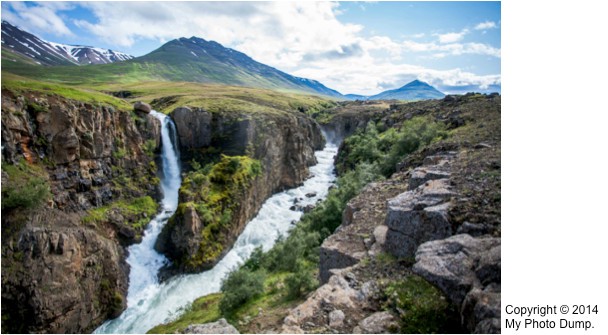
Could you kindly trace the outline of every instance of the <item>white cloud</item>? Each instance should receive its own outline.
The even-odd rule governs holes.
[[[73,4],[62,2],[48,2],[32,3],[28,6],[22,2],[2,2],[2,17],[10,22],[14,24],[19,23],[18,26],[23,29],[32,33],[39,34],[47,32],[52,32],[56,35],[61,36],[73,36],[72,32],[65,24],[57,12],[73,8]]]
[[[497,28],[497,26],[495,22],[491,21],[487,21],[477,24],[474,29],[477,30],[485,30],[490,29]]]
[[[461,41],[464,37],[469,32],[468,29],[463,29],[462,31],[457,33],[455,32],[443,34],[436,34],[434,35],[438,37],[439,42],[445,44],[449,43],[453,43]]]
[[[402,43],[405,51],[416,52],[437,52],[434,57],[442,58],[448,55],[457,55],[470,54],[485,55],[500,58],[501,56],[501,50],[486,44],[478,43],[462,43],[438,44],[433,42],[429,43],[421,43],[407,40]]]

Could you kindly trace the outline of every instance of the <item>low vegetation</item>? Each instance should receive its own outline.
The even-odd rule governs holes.
[[[58,83],[53,83],[38,81],[30,78],[22,77],[8,73],[3,73],[2,78],[2,90],[6,89],[18,93],[25,91],[30,91],[39,92],[47,94],[54,94],[69,99],[94,104],[110,105],[120,110],[131,110],[132,106],[123,100],[114,97],[91,89],[80,87],[73,87]]]
[[[196,299],[194,302],[184,309],[183,314],[178,319],[166,324],[159,325],[149,330],[148,333],[153,334],[173,334],[181,331],[191,324],[212,322],[217,320],[222,317],[219,308],[219,303],[222,296],[221,292],[216,294],[212,294]]]
[[[130,93],[129,101],[133,102],[139,100],[150,102],[155,109],[169,112],[178,107],[186,106],[202,108],[212,113],[222,112],[227,113],[236,112],[240,113],[245,112],[249,114],[264,113],[291,113],[295,111],[309,114],[313,111],[336,105],[334,101],[320,97],[296,92],[284,91],[277,91],[259,88],[185,82],[168,82],[151,81],[127,84],[94,86],[95,89],[107,92],[118,91],[126,91]]]
[[[419,276],[413,275],[408,275],[404,279],[393,282],[388,285],[383,292],[384,308],[392,311],[399,316],[400,329],[394,329],[399,333],[414,334],[459,333],[459,325],[458,314],[438,289]]]
[[[24,209],[33,209],[43,204],[49,200],[51,194],[49,185],[46,174],[43,169],[36,165],[31,164],[24,160],[20,160],[17,164],[2,163],[2,170],[7,176],[7,182],[2,184],[2,210],[10,210],[19,208]]]
[[[437,122],[429,117],[416,117],[403,123],[400,128],[386,128],[382,123],[376,124],[370,121],[365,131],[357,133],[345,140],[344,145],[339,153],[336,168],[341,172],[356,169],[357,165],[363,162],[375,165],[384,177],[388,177],[395,172],[397,164],[407,155],[415,151],[419,148],[432,142],[445,138],[447,135],[444,124]]]
[[[132,218],[128,225],[138,230],[143,230],[153,215],[157,213],[158,209],[158,204],[149,195],[132,199],[123,199],[115,201],[108,205],[89,210],[87,215],[81,220],[85,223],[99,223],[108,221],[111,212],[113,211],[122,216],[128,218]]]

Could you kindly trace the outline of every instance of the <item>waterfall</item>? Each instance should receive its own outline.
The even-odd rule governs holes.
[[[257,215],[246,226],[232,248],[222,260],[210,270],[199,273],[176,276],[160,284],[154,279],[160,266],[137,270],[152,274],[153,280],[135,289],[129,288],[128,307],[119,318],[107,322],[95,331],[101,333],[144,333],[159,324],[168,322],[174,319],[197,298],[212,293],[219,292],[223,278],[232,270],[249,258],[254,249],[260,245],[266,252],[272,247],[279,235],[287,236],[293,226],[292,222],[300,220],[303,211],[290,209],[296,200],[301,207],[315,204],[327,196],[329,188],[336,179],[333,162],[338,150],[336,144],[329,141],[323,149],[315,152],[318,163],[310,168],[312,177],[306,180],[302,186],[275,194],[265,201]],[[161,258],[152,248],[153,241],[149,249]],[[177,182],[175,193],[179,185]],[[134,270],[132,266],[132,278]]]
[[[164,225],[176,210],[178,203],[178,193],[181,183],[179,156],[179,152],[177,144],[177,136],[175,126],[172,120],[164,114],[154,111],[150,114],[161,121],[161,150],[162,166],[161,187],[163,195],[160,213],[150,221],[145,231],[141,243],[129,246],[127,262],[130,266],[129,285],[127,298],[128,306],[119,318],[107,322],[97,329],[95,333],[116,332],[123,332],[119,325],[128,323],[144,311],[153,307],[154,300],[159,290],[159,284],[157,276],[159,269],[169,262],[165,256],[157,252],[154,248],[155,243]],[[128,328],[124,332],[130,331],[134,329]]]

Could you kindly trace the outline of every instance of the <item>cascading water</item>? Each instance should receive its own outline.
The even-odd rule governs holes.
[[[163,195],[161,203],[161,212],[150,221],[144,233],[141,243],[129,246],[127,262],[130,266],[129,285],[127,298],[128,307],[119,318],[126,322],[139,314],[144,310],[152,307],[152,302],[149,298],[155,296],[160,286],[157,277],[159,269],[168,262],[165,256],[155,251],[154,245],[164,225],[176,210],[178,203],[178,193],[181,183],[179,160],[177,145],[177,136],[175,126],[172,120],[163,114],[152,110],[151,114],[161,121],[161,137],[162,145],[161,149],[162,169],[161,187]],[[96,332],[115,332],[112,321],[103,324]]]
[[[337,144],[328,142],[323,150],[315,152],[318,163],[309,169],[312,175],[302,186],[273,195],[262,206],[257,216],[249,222],[227,255],[212,269],[201,273],[177,276],[161,284],[155,279],[158,270],[164,261],[164,257],[156,253],[153,248],[158,232],[151,239],[150,244],[141,248],[159,256],[159,262],[152,265],[143,265],[150,268],[136,270],[132,267],[130,280],[133,280],[133,271],[140,271],[153,274],[147,282],[139,281],[138,288],[129,287],[128,307],[119,318],[107,322],[95,331],[99,333],[144,333],[158,324],[165,323],[177,317],[181,311],[198,297],[219,291],[222,279],[233,269],[248,259],[255,248],[261,246],[265,251],[271,248],[279,235],[287,236],[293,226],[292,222],[299,220],[303,213],[297,210],[290,210],[296,200],[303,207],[314,204],[327,196],[329,188],[335,180],[333,159],[338,149]],[[169,217],[176,208],[178,183],[175,190],[175,205],[166,217]],[[305,195],[317,194],[311,198]],[[145,243],[145,237],[140,246]]]

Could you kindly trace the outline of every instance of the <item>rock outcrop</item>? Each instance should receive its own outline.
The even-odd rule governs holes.
[[[367,316],[366,311],[372,309],[374,299],[377,292],[375,281],[360,282],[357,277],[349,268],[334,270],[328,282],[320,287],[308,297],[306,301],[291,310],[284,320],[280,333],[330,333],[334,332],[345,333],[351,333],[353,328],[357,326],[362,319]],[[378,330],[379,325],[373,330]]]
[[[188,166],[193,160],[203,161],[210,150],[229,156],[247,156],[260,162],[261,166],[261,173],[255,177],[247,187],[235,194],[232,202],[238,206],[231,210],[231,223],[222,229],[221,237],[217,240],[221,242],[221,252],[193,265],[181,266],[197,256],[198,246],[205,240],[202,231],[206,225],[200,223],[205,213],[196,213],[193,208],[179,211],[164,228],[155,247],[177,263],[181,271],[198,271],[212,266],[227,253],[247,222],[255,215],[265,200],[275,192],[297,186],[309,177],[308,167],[316,163],[314,151],[323,148],[324,141],[318,124],[308,117],[300,113],[275,112],[251,114],[219,113],[210,113],[199,108],[183,108],[172,111],[171,115],[176,125],[181,151],[181,158],[184,166]],[[192,200],[182,192],[180,196],[181,204]]]
[[[108,205],[119,199],[154,196],[158,193],[154,155],[160,143],[160,123],[148,114],[137,117],[108,105],[86,103],[65,98],[58,95],[27,91],[17,93],[2,89],[2,189],[3,197],[2,222],[2,332],[44,332],[77,333],[90,332],[107,319],[118,316],[126,306],[126,295],[128,280],[128,269],[120,239],[133,239],[136,235],[129,226],[129,217],[108,211],[107,221],[82,221],[88,210]],[[35,181],[47,187],[51,196],[35,204],[26,201],[34,195],[18,187],[31,184]],[[18,199],[9,207],[5,206],[6,194]]]
[[[388,210],[386,218],[387,233],[384,247],[386,251],[398,257],[413,257],[419,245],[426,241],[444,238],[453,235],[452,227],[449,221],[448,213],[450,206],[450,199],[453,194],[449,181],[449,162],[452,158],[452,154],[429,157],[425,160],[426,164],[413,170],[409,180],[409,190],[388,201]]]
[[[139,101],[134,104],[134,111],[139,112],[146,114],[148,114],[152,111],[152,107],[147,103]]]
[[[359,322],[358,326],[353,329],[353,334],[373,334],[392,333],[392,330],[397,329],[398,326],[393,315],[388,312],[385,311],[381,312],[377,312],[364,319]]]
[[[500,273],[501,256],[500,239],[489,237],[474,238],[469,235],[461,234],[441,240],[427,242],[421,245],[416,253],[416,262],[412,270],[441,289],[454,304],[460,307],[463,323],[469,331],[477,333],[500,333]]]
[[[126,306],[126,298],[128,283],[128,268],[125,261],[123,249],[113,240],[103,236],[95,229],[81,226],[77,215],[70,215],[54,209],[49,209],[36,212],[21,231],[18,242],[12,242],[3,249],[2,270],[2,293],[3,317],[7,317],[3,322],[3,328],[14,332],[51,333],[81,333],[90,332],[107,319],[119,316]]]
[[[228,323],[224,318],[217,320],[219,321],[203,324],[194,324],[190,325],[184,329],[183,334],[239,334],[238,330],[233,326]]]
[[[263,181],[266,186],[261,189],[265,193],[264,189],[269,189],[271,193],[277,190],[289,188],[299,185],[308,177],[308,166],[317,163],[313,152],[322,148],[324,141],[321,131],[317,123],[311,119],[299,113],[262,113],[256,114],[210,113],[202,109],[182,107],[175,110],[170,114],[176,125],[180,144],[182,162],[186,164],[193,159],[201,160],[201,155],[206,155],[206,150],[213,149],[228,156],[245,155],[261,160],[265,171]]]
[[[117,110],[109,106],[94,106],[90,104],[61,98],[57,96],[28,93],[16,97],[12,92],[2,90],[2,130],[3,158],[5,162],[17,163],[23,156],[28,162],[43,165],[49,176],[53,203],[52,207],[69,212],[75,212],[101,206],[123,196],[135,197],[157,192],[157,184],[151,181],[156,174],[156,167],[150,164],[153,160],[153,152],[145,152],[144,143],[149,140],[154,151],[160,144],[160,122],[152,116],[147,115],[137,122],[128,113]],[[134,187],[126,187],[113,182],[114,177],[123,177],[129,180],[142,182]]]
[[[406,190],[408,185],[402,180],[408,175],[401,174],[393,179],[381,182],[371,183],[364,188],[359,195],[348,202],[343,213],[342,223],[334,233],[324,240],[320,248],[319,277],[321,283],[326,283],[331,275],[331,270],[345,268],[356,264],[369,255],[381,252],[385,242],[387,227],[379,222],[384,223],[386,215],[387,200]]]

